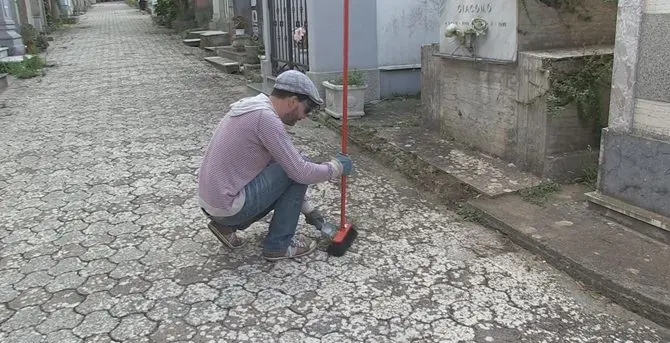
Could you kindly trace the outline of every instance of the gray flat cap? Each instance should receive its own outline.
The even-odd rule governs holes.
[[[310,78],[303,73],[295,70],[289,70],[280,74],[277,78],[274,88],[277,89],[291,92],[308,96],[311,100],[320,106],[322,106],[324,102],[320,97],[317,87]]]

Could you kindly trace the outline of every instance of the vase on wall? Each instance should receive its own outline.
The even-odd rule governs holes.
[[[343,95],[344,87],[341,85],[335,84],[328,81],[322,83],[326,91],[326,97],[325,101],[326,105],[325,111],[331,116],[335,118],[342,118],[343,114]],[[367,83],[366,85],[348,85],[348,91],[347,104],[348,118],[359,118],[364,116],[365,91],[368,87]]]

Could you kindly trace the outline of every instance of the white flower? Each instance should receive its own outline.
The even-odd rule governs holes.
[[[448,35],[452,35],[457,31],[458,27],[455,23],[450,23],[446,28],[446,32]]]
[[[445,34],[446,37],[452,37],[456,35],[458,35],[459,29],[459,28],[455,23],[451,23],[446,27]]]
[[[303,38],[306,33],[306,29],[305,29],[302,27],[298,27],[294,30],[293,34],[293,38],[296,43],[297,43],[301,42]]]
[[[474,31],[477,36],[485,34],[488,30],[488,24],[484,19],[477,17],[479,18],[476,18],[471,21],[471,25]]]

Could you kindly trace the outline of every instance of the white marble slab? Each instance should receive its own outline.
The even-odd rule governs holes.
[[[650,132],[660,136],[670,138],[670,103],[641,99],[637,98],[635,102],[634,124],[634,128],[638,130]]]
[[[0,57],[0,62],[8,63],[9,62],[21,62],[25,59],[30,58],[32,58],[32,55],[20,55],[16,56],[9,56],[1,58]]]
[[[637,69],[639,50],[639,41],[643,7],[643,0],[625,0],[619,2],[617,20],[613,67],[612,88],[610,104],[609,127],[613,132],[627,133],[632,131],[635,102],[633,101],[637,79]]]
[[[466,57],[473,57],[503,61],[517,61],[517,25],[518,19],[517,0],[490,0],[486,1],[476,0],[446,0],[443,8],[440,35],[440,53],[450,55]],[[474,56],[466,49],[460,46],[456,38],[445,37],[446,28],[450,24],[464,25],[468,24],[476,17],[484,19],[488,24],[489,29],[486,35],[478,37],[475,42]]]
[[[644,12],[650,14],[665,14],[670,13],[670,1],[666,0],[646,0],[645,5]]]

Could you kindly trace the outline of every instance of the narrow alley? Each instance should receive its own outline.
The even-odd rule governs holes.
[[[360,229],[360,236],[348,254],[337,259],[321,251],[301,259],[270,263],[260,258],[260,245],[268,225],[263,220],[241,234],[253,242],[234,252],[221,245],[206,227],[206,221],[195,199],[197,170],[209,138],[229,104],[248,94],[242,77],[219,72],[169,30],[153,25],[150,18],[120,1],[95,4],[76,25],[57,34],[45,59],[54,64],[43,77],[13,81],[0,99],[0,342],[378,342],[667,342],[670,338],[664,329],[583,288],[572,279],[489,229],[465,221],[415,188],[403,178],[354,148],[352,154],[357,171],[351,178],[349,214]],[[340,147],[336,132],[306,119],[290,132],[299,148],[317,161],[332,157]],[[311,187],[309,192],[333,221],[338,219],[339,189],[335,182]],[[317,233],[301,219],[299,231],[316,238]]]

